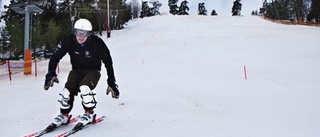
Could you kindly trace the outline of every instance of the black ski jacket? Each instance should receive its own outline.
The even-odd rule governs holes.
[[[66,54],[67,52],[70,56],[70,59],[73,71],[74,70],[84,71],[87,70],[101,70],[101,61],[104,63],[107,71],[108,76],[108,80],[116,81],[115,80],[112,58],[111,57],[109,50],[103,40],[97,36],[93,35],[90,35],[85,43],[81,44],[81,45],[77,43],[76,37],[74,34],[70,34],[70,35],[64,38],[59,42],[55,52],[50,59],[49,64],[49,72],[55,72],[57,65],[60,61]]]

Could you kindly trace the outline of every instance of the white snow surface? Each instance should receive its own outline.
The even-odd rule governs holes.
[[[166,15],[133,20],[122,30],[112,31],[111,38],[106,40],[105,32],[102,37],[108,45],[113,58],[115,74],[121,94],[119,100],[113,99],[105,94],[107,76],[104,67],[102,67],[102,76],[96,89],[98,105],[95,111],[98,116],[106,115],[107,119],[99,124],[79,132],[72,136],[81,137],[93,136],[98,137],[228,137],[320,137],[320,64],[319,27],[315,27],[296,25],[283,25],[270,22],[254,16],[237,17],[225,16],[178,16]],[[62,61],[61,70],[58,76],[61,84],[56,84],[46,92],[43,88],[44,75],[37,78],[30,76],[25,76],[17,80],[1,82],[0,136],[11,137],[23,136],[46,127],[59,112],[58,94],[62,91],[70,66],[68,62],[69,58],[67,54]],[[71,115],[79,115],[83,113],[80,97],[76,97]],[[45,135],[45,137],[54,136],[73,127],[69,126]],[[244,66],[246,67],[247,79],[244,74]]]

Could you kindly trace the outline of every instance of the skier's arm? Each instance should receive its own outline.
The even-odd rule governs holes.
[[[60,41],[57,46],[55,50],[55,52],[50,59],[48,68],[48,72],[55,72],[56,68],[57,68],[57,64],[60,62],[61,58],[65,56],[68,50],[67,51],[68,44],[62,41]]]
[[[104,60],[103,61],[104,65],[105,63],[105,67],[107,71],[108,79],[108,83],[117,81],[115,79],[113,65],[112,59],[110,53],[108,49],[106,48],[105,56],[106,54],[106,56]]]
[[[60,61],[63,56],[67,53],[67,47],[63,45],[66,43],[60,42],[59,43],[55,51],[55,52],[50,59],[48,67],[48,72],[45,77],[45,80],[44,89],[47,90],[51,87],[53,86],[54,82],[59,83],[56,72],[55,72],[57,65]]]
[[[105,43],[104,43],[101,39],[99,43],[100,45],[99,55],[101,59],[104,64],[107,71],[108,79],[108,83],[112,81],[116,82],[115,81],[115,77],[114,74],[113,63],[110,53],[110,52]]]
[[[108,86],[106,94],[109,95],[107,94],[111,93],[112,97],[116,99],[118,99],[120,94],[118,89],[118,85],[116,84],[116,80],[114,74],[113,64],[109,49],[107,47],[104,43],[103,41],[102,44],[102,52],[101,54],[102,60],[104,64],[107,71],[108,79],[107,78]]]

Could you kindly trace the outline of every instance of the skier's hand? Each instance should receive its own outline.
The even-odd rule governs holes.
[[[44,85],[44,89],[47,90],[54,85],[54,82],[59,83],[59,81],[57,77],[57,74],[54,72],[48,72],[46,75],[45,84]]]
[[[108,85],[109,85],[107,89],[106,93],[108,96],[110,92],[112,96],[112,98],[118,99],[120,94],[119,89],[118,91],[118,86],[119,85],[115,84],[115,80],[112,80],[108,79]]]
[[[112,98],[118,99],[120,94],[118,88],[117,90],[117,86],[112,88],[113,87],[108,86],[106,94],[107,94],[108,96],[111,91]]]

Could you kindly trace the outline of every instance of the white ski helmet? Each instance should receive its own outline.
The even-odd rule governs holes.
[[[74,26],[74,30],[75,29],[81,30],[92,31],[92,26],[89,20],[85,19],[79,19],[75,22]]]

